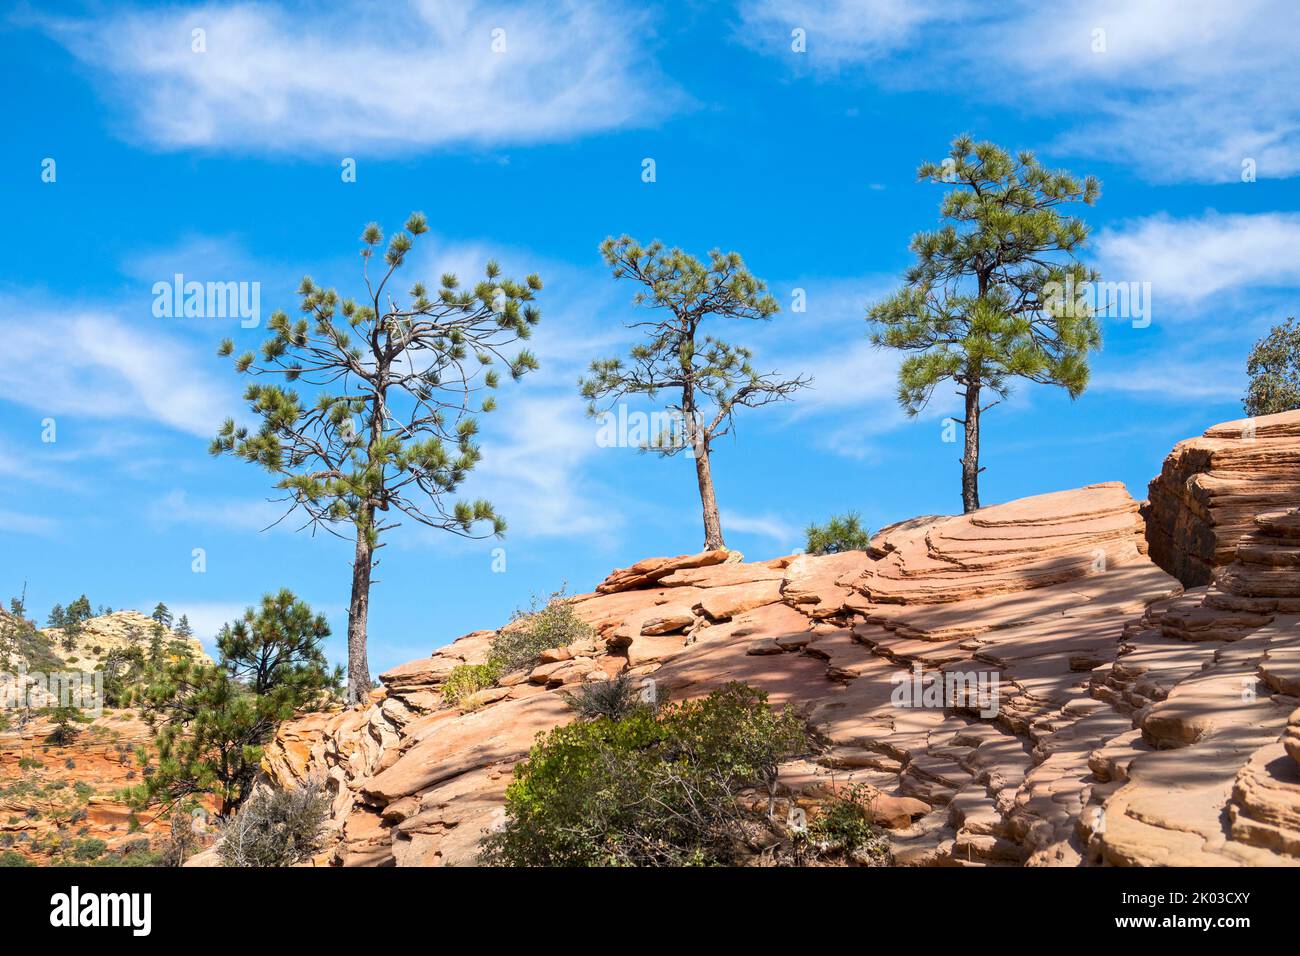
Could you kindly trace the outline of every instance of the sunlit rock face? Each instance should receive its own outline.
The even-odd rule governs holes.
[[[282,786],[314,776],[328,780],[334,797],[333,844],[317,861],[346,865],[455,865],[474,863],[479,839],[502,820],[505,788],[538,733],[575,718],[564,692],[624,672],[677,700],[700,697],[730,681],[742,681],[807,714],[823,743],[783,766],[781,800],[816,812],[822,801],[856,783],[871,788],[899,865],[1297,864],[1300,857],[1300,518],[1281,499],[1300,491],[1300,413],[1256,419],[1251,439],[1233,422],[1175,448],[1142,511],[1119,482],[1024,498],[961,516],[917,518],[882,530],[867,550],[751,563],[728,551],[643,560],[570,600],[592,637],[546,653],[530,671],[511,674],[453,708],[443,701],[442,684],[455,665],[485,661],[495,631],[474,632],[387,674],[368,706],[286,723],[265,756],[267,777]]]
[[[1300,501],[1300,410],[1219,424],[1207,430],[1203,436],[1180,442],[1165,460],[1160,475],[1151,482],[1144,512],[1152,558],[1189,587],[1210,584],[1216,570],[1233,561],[1242,535],[1255,531],[1253,520],[1258,513],[1294,508]]]

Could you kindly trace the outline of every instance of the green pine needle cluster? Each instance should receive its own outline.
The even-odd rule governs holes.
[[[1061,213],[1060,207],[1070,203],[1094,204],[1101,193],[1098,181],[1044,168],[1028,150],[1013,155],[993,144],[962,136],[955,139],[946,162],[922,164],[917,178],[954,186],[941,203],[941,216],[947,221],[940,229],[915,235],[910,247],[917,261],[905,272],[905,287],[869,310],[873,343],[909,352],[900,369],[898,399],[911,416],[925,408],[939,384],[950,379],[963,387],[986,388],[1005,398],[1015,377],[1060,386],[1075,398],[1088,386],[1088,353],[1100,347],[1100,330],[1091,306],[1061,293],[1096,281],[1099,275],[1076,260],[1089,235],[1084,221]]]
[[[658,240],[645,245],[626,235],[606,238],[600,252],[616,279],[628,279],[639,284],[633,302],[652,311],[654,316],[630,325],[644,333],[644,339],[631,347],[627,359],[614,357],[594,360],[578,386],[592,416],[598,416],[622,398],[636,394],[655,401],[662,391],[671,396],[665,407],[683,416],[688,441],[654,443],[647,448],[667,457],[690,447],[706,454],[711,442],[731,430],[736,411],[784,400],[811,381],[804,376],[783,380],[775,373],[760,372],[752,365],[752,351],[703,330],[704,324],[715,317],[763,321],[780,311],[776,300],[767,292],[765,283],[750,272],[737,252],[711,251],[707,264],[677,248],[667,249]]]
[[[805,531],[805,552],[811,555],[821,555],[839,553],[847,551],[864,551],[868,548],[871,536],[869,530],[861,525],[860,517],[855,511],[841,516],[832,516],[825,525],[810,524]]]
[[[144,783],[124,794],[135,808],[159,807],[166,814],[210,793],[219,799],[218,812],[224,816],[236,811],[252,791],[265,746],[281,722],[327,703],[340,684],[340,672],[328,670],[322,646],[330,632],[325,620],[287,590],[265,596],[257,608],[249,608],[240,619],[224,627],[217,638],[219,658],[215,666],[182,656],[153,667],[138,700],[146,720],[156,728],[157,765],[150,767]]]
[[[503,373],[515,381],[539,367],[534,353],[517,345],[529,339],[541,316],[533,298],[543,285],[535,274],[518,281],[503,276],[496,261],[487,262],[483,279],[466,289],[455,274],[444,273],[436,290],[417,280],[403,297],[394,290],[395,274],[428,226],[423,214],[415,213],[387,243],[378,277],[370,274],[371,261],[384,243],[383,230],[373,222],[362,232],[365,296],[349,299],[305,276],[299,287],[299,319],[277,310],[268,321],[269,336],[258,349],[236,354],[233,340],[223,340],[217,354],[233,358],[237,373],[279,381],[250,383],[243,397],[260,424],[253,430],[227,419],[210,445],[212,454],[232,454],[280,476],[275,486],[285,492],[290,511],[301,508],[316,525],[354,524],[377,547],[379,536],[398,522],[376,517],[401,514],[417,522],[470,537],[482,523],[498,536],[507,524],[487,500],[448,501],[480,460],[477,416],[494,411]]]

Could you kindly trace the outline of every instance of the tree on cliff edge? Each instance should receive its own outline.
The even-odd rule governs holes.
[[[1249,384],[1244,406],[1246,414],[1253,417],[1300,409],[1300,325],[1293,316],[1274,328],[1255,344],[1248,358],[1247,369]]]
[[[600,250],[616,279],[630,278],[645,287],[635,295],[634,302],[658,311],[654,317],[628,326],[645,332],[646,340],[632,347],[628,364],[617,358],[594,360],[579,386],[593,417],[608,411],[626,395],[644,395],[653,400],[662,390],[674,397],[666,407],[678,424],[676,432],[654,436],[644,449],[669,457],[683,451],[694,457],[702,508],[706,551],[725,548],[711,470],[712,441],[731,432],[737,409],[758,407],[785,399],[810,382],[805,376],[782,380],[776,373],[758,373],[751,365],[752,352],[701,331],[703,324],[713,316],[764,321],[780,309],[763,282],[750,273],[737,253],[714,250],[707,265],[676,248],[667,251],[658,240],[644,247],[627,235],[618,239],[606,238]]]
[[[366,643],[369,590],[382,534],[398,526],[401,517],[470,538],[482,522],[500,536],[506,524],[487,501],[450,500],[479,459],[476,413],[492,411],[501,368],[516,380],[537,367],[536,358],[524,348],[509,357],[504,352],[529,337],[541,314],[531,302],[542,281],[534,274],[519,282],[502,277],[496,262],[488,262],[483,281],[463,291],[455,274],[445,273],[435,291],[416,281],[405,298],[392,287],[394,274],[427,226],[424,215],[415,212],[388,242],[377,276],[371,274],[372,259],[385,238],[378,224],[369,224],[362,235],[365,295],[359,302],[304,278],[300,286],[302,319],[292,320],[280,310],[269,319],[270,335],[256,355],[250,351],[235,357],[235,368],[241,374],[279,377],[285,384],[250,384],[244,397],[262,423],[255,433],[227,420],[210,448],[213,454],[231,453],[277,474],[291,513],[305,513],[304,527],[323,528],[339,536],[336,525],[350,525],[355,538],[348,630],[348,701],[360,701],[370,688]],[[316,390],[304,399],[291,385],[300,381]],[[232,355],[235,345],[226,339],[219,354]]]
[[[967,513],[980,507],[978,487],[981,415],[998,402],[980,404],[985,393],[1005,398],[1015,377],[1064,387],[1073,399],[1087,387],[1089,352],[1100,347],[1100,333],[1085,286],[1099,277],[1075,258],[1090,231],[1082,220],[1063,215],[1057,208],[1066,203],[1094,204],[1101,191],[1098,181],[1044,168],[1028,150],[1012,156],[995,144],[956,137],[946,160],[921,165],[917,179],[956,186],[942,199],[941,216],[948,222],[936,231],[918,233],[909,245],[917,260],[905,273],[905,287],[869,310],[873,343],[911,353],[900,366],[898,396],[901,406],[913,417],[927,406],[938,384],[953,380],[964,403],[962,477],[963,508]]]

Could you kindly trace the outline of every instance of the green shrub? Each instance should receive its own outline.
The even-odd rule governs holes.
[[[297,788],[285,790],[259,789],[223,827],[217,853],[223,865],[229,867],[286,867],[304,861],[321,848],[321,830],[329,815],[330,801],[319,783],[310,782]]]
[[[756,785],[774,790],[778,762],[807,748],[807,731],[803,719],[791,709],[775,711],[766,703],[766,695],[740,684],[730,684],[702,700],[666,706],[656,713],[639,707],[619,721],[604,717],[556,728],[534,745],[527,760],[516,766],[514,780],[508,789],[505,826],[482,841],[482,861],[494,866],[657,866],[730,864],[738,861],[760,821],[740,807],[737,794]]]
[[[72,852],[73,858],[80,862],[87,862],[95,860],[101,857],[107,849],[107,843],[99,838],[80,839],[74,846]]]
[[[217,812],[224,817],[234,813],[251,792],[259,772],[264,748],[283,721],[321,706],[340,683],[341,671],[328,669],[322,645],[330,633],[326,619],[286,589],[263,596],[260,606],[247,608],[242,617],[223,627],[217,636],[218,664],[184,657],[164,661],[160,656],[139,693],[144,717],[155,729],[156,764],[141,753],[143,783],[127,789],[125,797],[136,811],[158,806],[171,807],[204,791],[217,797]]]
[[[499,666],[501,675],[535,666],[542,651],[553,648],[562,647],[591,638],[594,632],[573,610],[562,588],[552,594],[543,607],[535,595],[528,611],[516,611],[510,624],[501,630],[493,640],[489,661]]]
[[[621,674],[611,680],[581,684],[572,692],[563,694],[569,704],[583,719],[607,718],[615,721],[622,720],[639,709],[649,706],[643,701],[640,686],[625,674]]]
[[[51,743],[62,747],[71,744],[80,732],[80,728],[74,725],[88,721],[78,708],[63,705],[50,708],[46,712],[53,722],[53,727],[46,739],[46,743]]]
[[[475,665],[462,664],[455,667],[448,675],[441,687],[444,702],[453,706],[459,706],[461,702],[474,693],[493,685],[502,674],[498,667],[490,662],[485,664]]]
[[[566,600],[563,589],[552,594],[543,607],[534,595],[529,611],[517,610],[510,623],[493,637],[487,661],[478,665],[460,664],[451,671],[441,687],[444,701],[454,707],[476,692],[493,685],[504,675],[536,666],[542,652],[552,648],[563,647],[593,637],[593,630],[575,614]]]
[[[806,553],[814,555],[823,555],[855,550],[866,550],[871,537],[869,531],[861,525],[859,515],[853,511],[841,516],[834,516],[824,525],[810,524],[806,530]]]
[[[1272,328],[1266,336],[1255,343],[1247,361],[1248,390],[1243,403],[1246,414],[1253,417],[1283,412],[1300,408],[1300,325],[1292,316],[1281,324]]]
[[[30,861],[16,851],[8,850],[0,854],[0,867],[28,867],[33,865]]]
[[[869,792],[859,784],[834,799],[824,807],[809,827],[809,835],[819,855],[850,857],[856,862],[872,865],[888,865],[891,860],[888,838],[881,834],[873,824],[873,813]]]
[[[129,867],[156,867],[163,864],[161,854],[152,850],[150,842],[147,838],[139,838],[128,842],[97,860],[94,866]]]

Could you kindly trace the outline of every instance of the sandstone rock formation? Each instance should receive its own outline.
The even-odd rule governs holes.
[[[1209,428],[1202,437],[1181,441],[1166,459],[1160,475],[1151,482],[1146,518],[1152,558],[1189,586],[1209,585],[1215,570],[1233,561],[1240,537],[1253,529],[1252,520],[1257,513],[1294,507],[1300,500],[1300,410],[1225,423]]]
[[[110,652],[136,646],[148,649],[156,622],[138,611],[123,610],[90,618],[85,621],[71,648],[64,648],[62,640],[64,631],[60,628],[47,628],[42,631],[52,639],[54,653],[61,657],[69,669],[92,669],[98,664],[102,664]],[[165,645],[175,641],[184,644],[187,652],[196,660],[211,664],[211,660],[196,637],[180,638],[168,630],[163,637]]]
[[[807,714],[827,743],[782,767],[783,798],[815,810],[828,795],[858,783],[876,792],[878,821],[889,829],[896,862],[903,865],[1298,864],[1300,854],[1300,517],[1279,507],[1287,461],[1300,473],[1300,413],[1257,420],[1252,447],[1227,424],[1179,446],[1154,485],[1146,522],[1121,484],[1110,483],[1028,498],[962,516],[917,519],[880,531],[868,551],[744,564],[732,551],[652,559],[617,572],[571,604],[597,638],[549,653],[532,672],[509,675],[456,708],[443,705],[439,686],[454,665],[485,660],[493,632],[477,632],[387,674],[369,706],[287,723],[267,753],[264,770],[277,785],[325,777],[334,795],[334,846],[320,861],[354,865],[444,865],[473,863],[479,838],[503,819],[503,796],[514,766],[539,733],[573,718],[562,689],[625,671],[678,699],[700,696],[729,681],[742,681]],[[1186,591],[1176,576],[1219,567],[1217,584]]]
[[[122,789],[140,784],[142,771],[137,752],[153,750],[152,730],[131,710],[106,710],[90,723],[79,724],[76,738],[64,746],[48,741],[52,726],[48,717],[38,716],[23,726],[0,727],[0,852],[14,853],[33,863],[46,864],[56,860],[85,864],[140,847],[147,853],[151,844],[155,850],[169,831],[170,823],[155,813],[134,814],[121,797]]]

